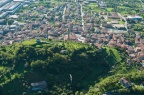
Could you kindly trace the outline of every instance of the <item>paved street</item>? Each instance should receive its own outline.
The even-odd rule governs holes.
[[[66,6],[64,8],[62,19],[65,20],[65,16]]]
[[[125,24],[124,24],[127,31],[128,31],[127,24],[127,20],[124,18],[126,17],[124,17],[119,13],[118,12],[119,17],[121,17],[125,22]]]
[[[82,23],[82,28],[84,32],[84,21],[83,16],[84,16],[82,8],[82,5],[79,3],[81,7],[81,11]]]

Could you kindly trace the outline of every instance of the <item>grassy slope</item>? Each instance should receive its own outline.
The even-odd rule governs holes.
[[[107,11],[110,12],[114,9],[112,8],[106,8]]]

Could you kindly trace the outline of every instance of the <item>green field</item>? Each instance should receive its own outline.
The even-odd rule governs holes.
[[[105,9],[109,12],[112,12],[113,8],[107,8]]]

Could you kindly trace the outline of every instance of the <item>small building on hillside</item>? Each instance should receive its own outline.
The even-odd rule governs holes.
[[[41,41],[38,37],[36,40],[37,43],[40,43]]]
[[[32,91],[44,90],[48,90],[47,86],[47,82],[46,81],[43,81],[39,82],[31,83]]]
[[[62,54],[66,54],[67,52],[67,50],[61,50],[60,53]]]
[[[120,84],[124,86],[126,88],[131,88],[132,87],[131,83],[127,80],[126,81],[126,77],[125,79],[124,77],[120,79]]]

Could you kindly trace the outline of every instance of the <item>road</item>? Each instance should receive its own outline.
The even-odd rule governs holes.
[[[82,5],[79,3],[81,7],[81,12],[82,24],[82,28],[84,32],[84,21],[83,16],[84,16],[82,8]]]
[[[122,18],[125,22],[125,24],[124,24],[127,31],[128,31],[127,24],[127,20],[119,13],[118,12],[118,16]]]
[[[62,19],[65,20],[65,18],[66,6],[64,8]]]

